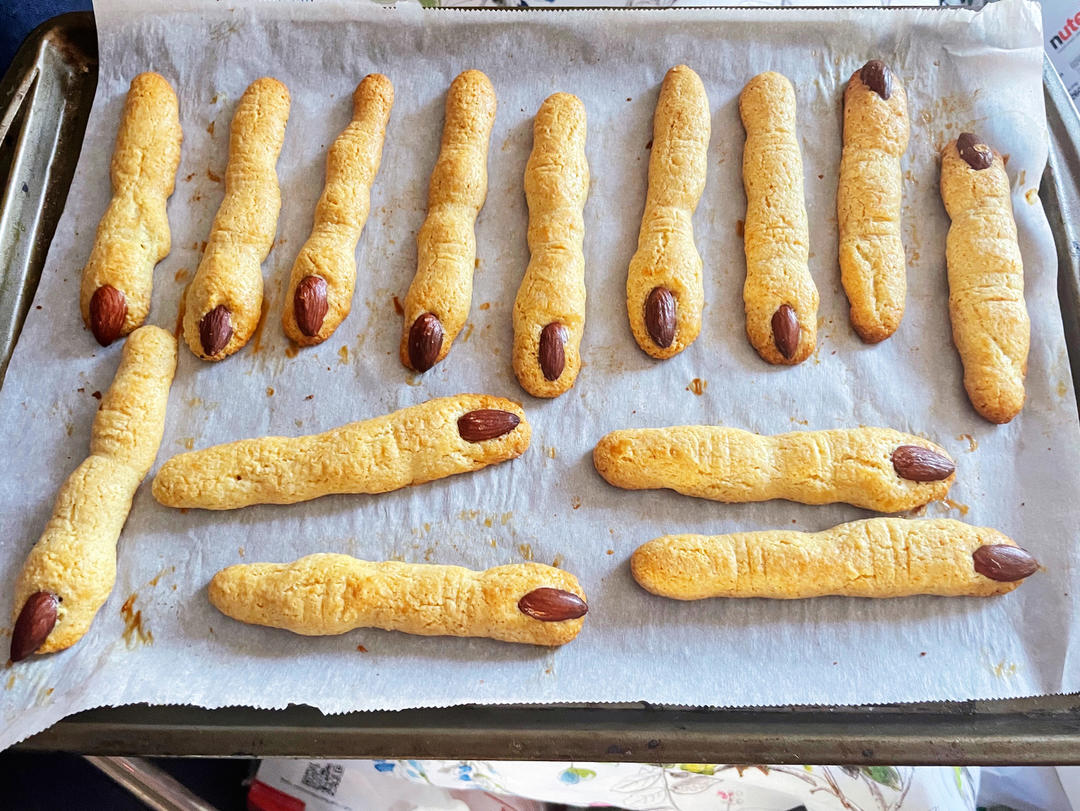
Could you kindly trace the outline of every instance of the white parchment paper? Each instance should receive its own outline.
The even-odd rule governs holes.
[[[156,271],[151,321],[171,328],[222,192],[230,116],[247,83],[268,73],[288,84],[294,100],[279,171],[284,200],[275,247],[264,266],[268,305],[263,328],[244,351],[220,364],[205,364],[182,346],[159,462],[178,452],[248,436],[315,432],[443,395],[476,390],[521,400],[534,427],[532,448],[518,461],[400,492],[222,512],[166,510],[142,486],[120,542],[118,582],[87,636],[71,650],[11,667],[3,674],[1,747],[79,709],[133,702],[275,707],[304,702],[331,712],[483,702],[646,701],[695,705],[836,704],[1017,696],[1079,690],[1076,570],[1077,416],[1057,300],[1054,245],[1036,193],[1046,158],[1038,5],[1008,0],[981,11],[701,10],[594,12],[462,12],[329,4],[138,3],[101,0],[97,6],[102,72],[79,166],[38,293],[0,395],[8,471],[0,482],[0,586],[8,595],[25,554],[41,532],[58,486],[86,454],[91,419],[118,363],[121,347],[99,348],[78,317],[78,278],[109,195],[107,167],[127,85],[134,73],[153,68],[171,79],[179,93],[185,141],[177,188],[168,206],[174,249]],[[609,429],[713,422],[767,433],[869,424],[922,433],[947,447],[959,464],[952,502],[926,510],[1000,528],[1034,551],[1047,570],[999,600],[949,599],[668,602],[635,586],[626,563],[634,547],[658,534],[783,528],[818,530],[869,514],[847,506],[723,505],[663,492],[624,492],[607,486],[592,469],[591,447]],[[229,621],[209,605],[204,586],[219,568],[242,561],[284,561],[317,551],[484,567],[527,559],[559,564],[580,576],[592,609],[579,639],[557,652],[484,640],[432,639],[365,630],[331,638],[306,638]],[[994,427],[973,413],[961,385],[961,366],[950,339],[944,254],[947,221],[937,190],[936,150],[963,129],[975,129],[1009,157],[1032,322],[1027,406],[1011,425]],[[525,396],[510,370],[511,305],[527,260],[522,182],[534,112],[548,93],[578,93],[589,111],[588,153],[593,180],[586,212],[588,306],[581,375],[575,388],[554,402]],[[737,94],[752,74],[779,69],[795,81],[811,236],[811,269],[821,292],[819,352],[796,369],[767,367],[745,341],[741,291],[745,267],[737,223],[744,215]],[[675,358],[658,364],[638,350],[628,329],[623,288],[643,206],[653,110],[664,71],[683,60],[701,73],[714,111],[708,181],[694,224],[705,267],[705,322],[697,343]],[[835,190],[840,148],[841,90],[852,71],[874,55],[888,59],[908,87],[913,127],[905,168],[904,238],[909,260],[908,311],[897,335],[876,348],[863,345],[850,328],[836,260]],[[411,281],[429,174],[436,158],[446,86],[469,66],[491,75],[500,101],[489,157],[490,189],[477,229],[478,262],[469,324],[447,360],[422,378],[407,373],[396,358],[401,322],[393,305]],[[350,91],[372,70],[391,76],[397,93],[367,226],[358,249],[359,275],[352,313],[326,345],[294,352],[280,330],[282,291],[322,186],[326,148],[350,117]]]

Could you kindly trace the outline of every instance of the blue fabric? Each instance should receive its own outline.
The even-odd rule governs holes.
[[[0,0],[0,74],[6,71],[18,47],[32,30],[42,22],[61,13],[72,11],[92,10],[92,0]]]

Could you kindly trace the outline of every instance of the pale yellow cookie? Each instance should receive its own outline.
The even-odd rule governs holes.
[[[744,226],[746,277],[743,291],[747,334],[751,344],[763,359],[772,364],[798,364],[811,355],[816,345],[818,291],[809,271],[809,245],[807,216],[804,199],[803,168],[796,132],[796,98],[789,79],[772,71],[753,77],[740,94],[739,108],[746,135],[743,159],[743,178],[747,204]]]
[[[951,222],[945,247],[950,291],[949,304],[954,340],[964,367],[964,385],[975,410],[990,422],[1007,423],[1021,411],[1025,398],[1024,384],[1030,340],[1030,322],[1025,304],[1023,267],[1012,208],[1009,182],[1002,157],[968,132],[945,146],[942,156],[941,194]]]
[[[496,111],[495,91],[488,77],[480,71],[468,70],[458,76],[451,85],[446,99],[445,118],[439,155],[430,179],[427,216],[418,234],[417,271],[403,303],[404,321],[400,349],[401,363],[414,371],[425,372],[445,357],[466,322],[471,301],[476,255],[475,222],[487,195],[487,153]]]
[[[529,213],[528,242],[531,256],[513,307],[514,340],[511,364],[524,390],[537,397],[556,397],[573,386],[581,366],[580,347],[584,323],[586,296],[583,244],[584,232],[583,211],[589,188],[589,170],[585,152],[586,132],[586,109],[578,97],[565,93],[556,93],[544,101],[535,117],[533,149],[526,167],[524,183]]]
[[[646,202],[639,232],[637,249],[630,262],[627,279],[627,308],[632,332],[641,349],[653,357],[662,359],[674,356],[693,343],[700,331],[704,298],[702,272],[703,263],[694,243],[692,217],[706,185],[707,153],[711,128],[709,103],[703,83],[690,67],[679,65],[668,70],[662,85],[654,116]]]
[[[906,292],[906,260],[901,234],[902,177],[901,159],[907,147],[910,130],[905,89],[889,68],[879,60],[871,60],[850,78],[844,96],[843,145],[837,199],[841,280],[850,303],[850,320],[857,334],[868,343],[882,342],[896,331],[904,312]]]
[[[207,589],[211,603],[229,617],[247,623],[285,629],[301,635],[336,635],[360,628],[376,628],[426,636],[484,637],[510,642],[555,646],[570,642],[581,629],[587,609],[584,593],[574,575],[536,562],[501,566],[479,572],[455,566],[393,562],[369,562],[338,554],[313,554],[288,564],[261,563],[231,566],[215,574]]]
[[[520,405],[501,398],[474,393],[430,400],[377,418],[351,423],[318,435],[248,439],[181,454],[163,464],[153,482],[153,495],[163,505],[182,508],[231,509],[262,503],[289,504],[338,493],[382,493],[470,471],[518,457],[529,445],[531,430]]]
[[[790,530],[751,532],[715,536],[675,535],[654,539],[638,548],[631,557],[632,576],[644,589],[661,596],[684,601],[716,597],[794,599],[830,596],[885,598],[925,595],[984,597],[1007,593],[1039,568],[1033,557],[1000,532],[947,519],[915,520],[899,518],[874,518],[840,525],[815,534]]]
[[[203,256],[186,295],[183,320],[184,338],[191,351],[204,360],[219,361],[241,349],[253,335],[261,316],[263,289],[262,263],[269,253],[275,237],[281,197],[275,166],[283,144],[291,101],[287,88],[275,79],[264,77],[253,82],[241,97],[232,120],[228,161],[225,174],[225,195],[215,217]]]
[[[180,158],[182,137],[177,98],[168,81],[156,73],[141,73],[131,81],[120,123],[110,169],[113,196],[99,224],[90,256],[81,276],[80,303],[83,320],[103,347],[140,326],[149,312],[154,268],[170,251],[171,241],[166,204],[173,191]]]
[[[61,488],[45,531],[32,549],[15,584],[14,618],[11,659],[15,662],[35,652],[46,653],[65,649],[81,639],[113,588],[116,565],[116,543],[127,518],[136,489],[154,461],[163,434],[167,399],[176,364],[176,341],[166,330],[146,325],[132,332],[123,348],[120,365],[93,421],[89,457],[70,475]]]
[[[714,426],[683,426],[666,428],[619,430],[606,434],[594,448],[594,465],[603,478],[616,487],[635,490],[668,488],[682,494],[730,503],[753,502],[782,499],[814,505],[841,502],[880,512],[900,512],[945,497],[955,479],[954,464],[943,448],[921,437],[882,428],[865,428],[796,432],[764,436],[737,429]]]
[[[369,213],[371,188],[380,164],[385,132],[394,98],[393,86],[388,78],[379,74],[370,74],[360,84],[353,94],[353,119],[331,146],[327,159],[325,186],[316,207],[311,233],[298,254],[292,269],[282,313],[283,328],[287,336],[301,346],[314,345],[326,340],[349,313],[356,279],[355,250]]]

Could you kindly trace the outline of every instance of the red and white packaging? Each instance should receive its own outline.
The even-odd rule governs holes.
[[[1042,0],[1041,4],[1046,51],[1055,67],[1061,76],[1066,87],[1075,104],[1080,97],[1080,0]]]

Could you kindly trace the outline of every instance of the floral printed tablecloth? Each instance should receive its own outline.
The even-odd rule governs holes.
[[[450,788],[470,788],[571,805],[603,805],[651,811],[726,811],[730,809],[786,810],[802,805],[810,811],[838,809],[925,809],[930,808],[973,809],[978,788],[978,771],[954,767],[871,767],[591,763],[440,761],[375,761],[370,762],[374,769],[393,772],[408,779]]]
[[[974,809],[980,781],[980,770],[955,767],[867,767],[601,763],[384,760],[316,761],[272,759],[261,763],[247,806],[254,811],[274,811],[301,800],[308,811],[357,811],[376,807],[396,811],[537,811],[540,802],[658,811],[732,811],[736,809],[775,811],[804,807],[810,811],[894,811],[900,809]]]
[[[518,7],[540,8],[551,7],[687,7],[710,6],[808,6],[855,7],[871,5],[924,7],[929,6],[962,6],[977,9],[994,0],[907,0],[419,0],[426,7],[495,7],[499,8]],[[396,0],[373,0],[385,4],[391,4]]]

